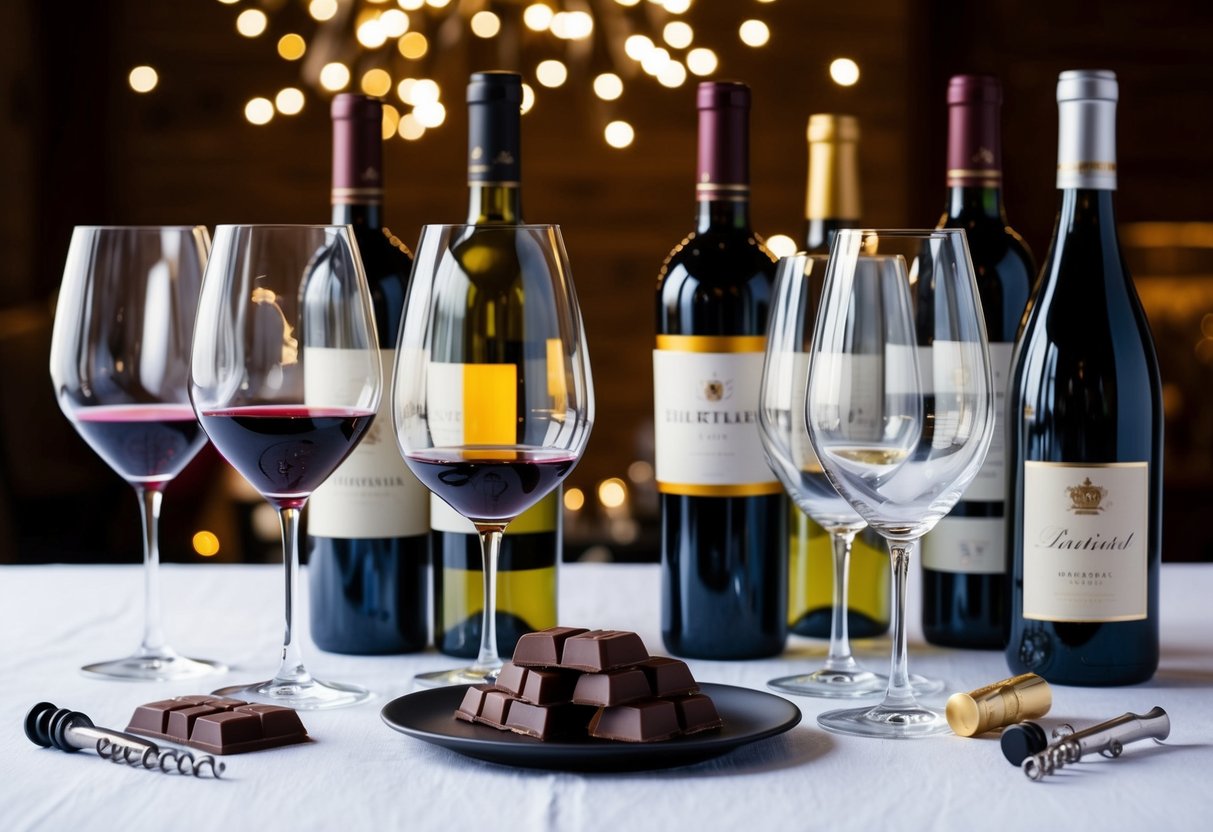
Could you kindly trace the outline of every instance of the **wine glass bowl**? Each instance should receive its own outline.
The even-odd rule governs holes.
[[[172,680],[193,678],[224,670],[222,663],[181,657],[168,644],[162,629],[158,573],[158,519],[164,488],[194,457],[206,441],[189,401],[189,354],[201,279],[211,242],[205,228],[198,226],[80,227],[74,229],[60,290],[52,340],[50,371],[59,405],[81,436],[106,463],[137,490],[143,519],[145,616],[143,639],[138,650],[127,658],[88,665],[82,669],[90,675],[140,680]]]
[[[573,469],[583,453],[593,422],[593,394],[584,330],[559,229],[550,225],[450,225],[424,227],[417,250],[397,352],[393,386],[393,410],[397,441],[406,463],[423,484],[476,527],[482,546],[484,594],[479,655],[472,667],[417,676],[418,684],[435,685],[482,682],[494,678],[501,665],[496,642],[495,578],[501,535],[511,521],[557,487]]]
[[[279,670],[270,681],[224,688],[218,694],[303,709],[331,708],[363,702],[371,693],[358,686],[317,680],[305,668],[293,616],[293,599],[297,592],[299,515],[309,496],[353,450],[373,422],[382,387],[380,356],[368,286],[349,226],[227,225],[216,228],[215,247],[203,281],[191,368],[191,397],[200,422],[219,452],[278,512],[282,528],[286,584],[285,637]]]
[[[889,542],[894,580],[894,626],[891,671],[884,701],[876,707],[826,712],[817,718],[821,726],[840,733],[899,738],[926,736],[948,730],[942,712],[916,702],[907,665],[905,598],[908,561],[920,538],[948,513],[979,470],[993,436],[994,394],[983,315],[963,231],[918,231],[843,230],[837,234],[826,272],[826,282],[812,343],[806,413],[811,443],[832,485],[855,511]]]

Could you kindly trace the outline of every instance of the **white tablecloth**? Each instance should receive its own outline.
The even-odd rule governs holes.
[[[307,650],[308,665],[318,676],[363,683],[379,694],[365,706],[302,715],[315,743],[228,758],[228,772],[217,782],[114,766],[87,752],[71,755],[35,747],[22,735],[23,716],[35,702],[45,700],[89,714],[98,725],[121,728],[138,703],[266,677],[274,669],[281,631],[281,567],[201,565],[164,568],[164,602],[171,642],[185,654],[224,659],[235,669],[206,683],[124,683],[87,679],[76,670],[88,661],[120,656],[134,647],[141,620],[140,574],[131,566],[0,567],[0,829],[168,829],[336,829],[701,830],[901,829],[1136,830],[1207,829],[1213,802],[1207,786],[1213,763],[1213,650],[1208,609],[1213,593],[1213,566],[1168,565],[1163,571],[1162,665],[1155,679],[1145,685],[1115,689],[1054,688],[1054,707],[1044,724],[1070,721],[1081,727],[1122,713],[1164,706],[1173,723],[1167,744],[1134,743],[1121,759],[1083,762],[1042,783],[1032,783],[1002,758],[996,737],[886,741],[830,735],[816,727],[815,716],[837,704],[793,696],[805,719],[791,732],[694,766],[633,774],[575,774],[516,769],[471,760],[393,732],[378,717],[383,703],[410,691],[413,673],[452,666],[452,659],[433,652],[405,657],[346,657]],[[564,567],[561,576],[561,623],[635,630],[660,651],[657,567],[594,564]],[[946,650],[924,645],[912,626],[911,668],[947,680],[947,691],[967,690],[1009,675],[1001,653]],[[768,678],[797,672],[821,660],[822,644],[794,638],[780,659],[749,662],[691,662],[699,680],[762,688]],[[861,659],[885,670],[888,640],[858,645]]]

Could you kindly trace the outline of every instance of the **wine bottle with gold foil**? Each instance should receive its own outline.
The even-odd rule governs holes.
[[[860,227],[861,207],[858,162],[859,125],[855,116],[835,114],[815,114],[809,117],[807,133],[809,155],[804,248],[808,253],[827,254],[834,231]],[[821,638],[830,638],[834,555],[829,534],[790,502],[788,600],[789,629],[797,635]],[[887,551],[881,537],[867,528],[854,539],[849,570],[847,609],[849,635],[854,638],[875,637],[887,631],[890,619],[890,574]]]
[[[770,656],[782,650],[786,637],[786,534],[788,509],[782,486],[767,465],[758,430],[758,411],[767,319],[772,299],[775,260],[750,227],[749,207],[748,122],[751,90],[741,83],[707,82],[698,85],[699,145],[697,176],[698,220],[696,230],[675,247],[660,270],[656,294],[657,335],[654,362],[656,473],[661,506],[662,630],[666,649],[675,654],[699,658],[736,659]]]
[[[507,72],[480,72],[472,74],[468,88],[469,143],[468,148],[468,224],[508,226],[522,224],[520,113],[522,97],[522,76]],[[511,656],[517,640],[524,633],[556,625],[557,564],[561,547],[560,488],[510,523],[502,540],[498,563],[496,632],[499,655]],[[473,525],[436,496],[430,495],[430,524],[435,566],[433,572],[434,640],[438,650],[457,657],[476,658],[479,649],[483,598],[482,549]],[[478,272],[490,267],[491,251],[460,251],[459,256],[478,260],[473,267]],[[475,395],[483,386],[467,385],[465,395]],[[501,442],[513,444],[513,433]],[[491,442],[490,436],[477,441]]]

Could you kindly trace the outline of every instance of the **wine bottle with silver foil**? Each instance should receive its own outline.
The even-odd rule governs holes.
[[[788,506],[782,487],[765,462],[757,421],[767,316],[771,304],[775,260],[750,227],[748,145],[749,87],[736,82],[704,82],[698,88],[699,133],[697,179],[698,219],[696,230],[675,247],[660,270],[656,294],[657,335],[654,362],[656,473],[661,506],[662,628],[665,647],[674,654],[698,658],[739,659],[778,654],[786,639],[787,566],[786,541]]]
[[[384,396],[377,416],[364,439],[310,499],[307,520],[311,634],[317,646],[326,651],[360,654],[404,653],[424,649],[428,641],[428,493],[404,463],[394,440],[389,396]],[[382,103],[364,95],[342,94],[332,100],[333,166],[332,222],[351,225],[370,288],[385,373],[390,374],[412,260],[405,246],[383,226]],[[308,348],[307,395],[322,401],[324,388],[344,383],[343,351]]]
[[[480,72],[472,74],[467,91],[469,123],[468,164],[468,224],[508,226],[522,224],[521,189],[521,75],[508,72]],[[527,632],[557,625],[557,564],[562,543],[559,488],[509,524],[501,543],[496,584],[497,602],[496,628],[498,653],[510,657],[518,638]],[[430,495],[430,520],[435,566],[433,571],[434,641],[440,651],[461,658],[476,658],[479,649],[483,598],[483,572],[481,546],[474,526],[437,496]],[[469,268],[483,275],[495,258],[510,263],[515,257],[496,258],[478,242],[462,243],[456,255],[469,261]],[[482,385],[465,385],[465,397],[490,394]],[[465,379],[476,373],[476,365],[464,365]],[[513,432],[494,441],[513,444]],[[481,436],[476,440],[492,444],[494,436]],[[511,272],[502,279],[514,279]]]
[[[948,85],[949,124],[947,164],[948,203],[937,227],[965,229],[985,318],[996,397],[994,437],[983,467],[950,513],[922,540],[923,587],[922,622],[925,638],[935,644],[971,648],[1001,649],[1006,639],[1005,415],[1006,393],[1014,341],[1021,322],[1035,272],[1031,253],[1021,237],[1008,225],[1003,204],[1000,118],[1003,90],[997,77],[959,74]]]
[[[1063,71],[1058,82],[1059,140],[1057,179],[1061,203],[1052,244],[1016,349],[1009,395],[1008,419],[1010,600],[1010,635],[1005,654],[1013,672],[1033,671],[1054,684],[1117,685],[1146,681],[1156,672],[1159,654],[1159,577],[1162,539],[1163,419],[1159,370],[1147,320],[1121,255],[1112,203],[1116,188],[1115,115],[1119,87],[1112,71]]]
[[[861,206],[858,163],[859,125],[854,115],[814,114],[809,117],[807,131],[809,161],[806,194],[805,251],[814,254],[828,254],[835,230],[860,227]],[[830,535],[790,501],[789,530],[788,619],[790,632],[801,636],[830,638],[832,612],[834,553]],[[856,535],[851,551],[847,597],[847,625],[850,638],[870,638],[886,633],[890,620],[890,573],[886,545],[875,531],[867,528]]]

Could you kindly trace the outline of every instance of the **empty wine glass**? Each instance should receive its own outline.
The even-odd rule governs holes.
[[[205,271],[193,348],[191,397],[202,426],[221,455],[278,511],[283,537],[285,580],[285,632],[280,667],[272,680],[220,689],[217,694],[302,709],[333,708],[367,700],[370,692],[358,686],[317,680],[305,668],[293,616],[293,600],[297,592],[299,516],[309,496],[351,452],[371,425],[381,394],[380,357],[368,286],[349,226],[220,225],[216,230],[214,251]]]
[[[964,233],[958,230],[922,231],[845,230],[837,232],[826,271],[826,283],[813,336],[806,414],[812,445],[831,483],[856,512],[889,543],[893,573],[893,646],[889,684],[882,703],[874,707],[829,711],[817,717],[820,726],[840,733],[893,738],[920,737],[948,730],[942,712],[917,703],[909,678],[905,606],[908,563],[919,539],[950,510],[979,469],[991,441],[994,416],[994,394],[982,311]]]
[[[419,675],[416,682],[424,686],[483,682],[494,679],[501,666],[496,637],[496,569],[502,533],[511,521],[559,485],[579,461],[591,431],[594,407],[591,376],[582,321],[559,228],[552,225],[480,226],[425,226],[417,249],[396,357],[393,410],[398,444],[410,468],[422,483],[476,527],[482,547],[484,597],[478,659],[471,667]]]
[[[164,489],[206,443],[189,403],[188,388],[190,345],[202,274],[209,250],[209,236],[202,226],[77,227],[72,234],[52,335],[50,372],[60,406],[82,437],[138,493],[142,514],[144,551],[144,628],[139,650],[127,658],[90,664],[82,668],[86,673],[124,679],[171,680],[191,678],[225,670],[221,663],[182,657],[168,645],[163,631],[159,584],[158,520]]]

